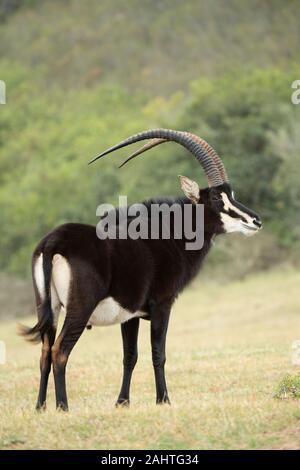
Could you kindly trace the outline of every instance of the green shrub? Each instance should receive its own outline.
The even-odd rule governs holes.
[[[287,374],[280,382],[276,390],[274,397],[278,399],[289,399],[287,398],[299,399],[300,397],[300,374],[295,375]]]

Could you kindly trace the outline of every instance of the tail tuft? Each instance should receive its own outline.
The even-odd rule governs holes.
[[[24,336],[29,341],[36,344],[40,342],[45,334],[46,333],[52,331],[53,327],[52,318],[52,312],[50,300],[44,303],[41,308],[42,312],[41,317],[35,326],[31,328],[21,324],[18,325],[18,331],[19,335]]]

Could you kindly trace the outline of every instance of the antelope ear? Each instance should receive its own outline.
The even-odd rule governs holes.
[[[194,181],[185,176],[183,176],[179,175],[180,182],[182,191],[183,191],[186,196],[195,204],[199,202],[200,196],[200,189],[198,184]]]

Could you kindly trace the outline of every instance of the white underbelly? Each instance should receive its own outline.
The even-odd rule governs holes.
[[[89,320],[87,325],[100,326],[106,326],[125,322],[133,318],[145,316],[147,313],[139,311],[132,313],[122,307],[111,297],[107,297],[107,298],[99,302],[99,303],[93,312]]]

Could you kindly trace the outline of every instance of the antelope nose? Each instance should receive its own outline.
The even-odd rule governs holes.
[[[260,219],[256,218],[254,218],[253,221],[254,225],[255,225],[259,228],[263,227],[262,226],[262,223]]]

